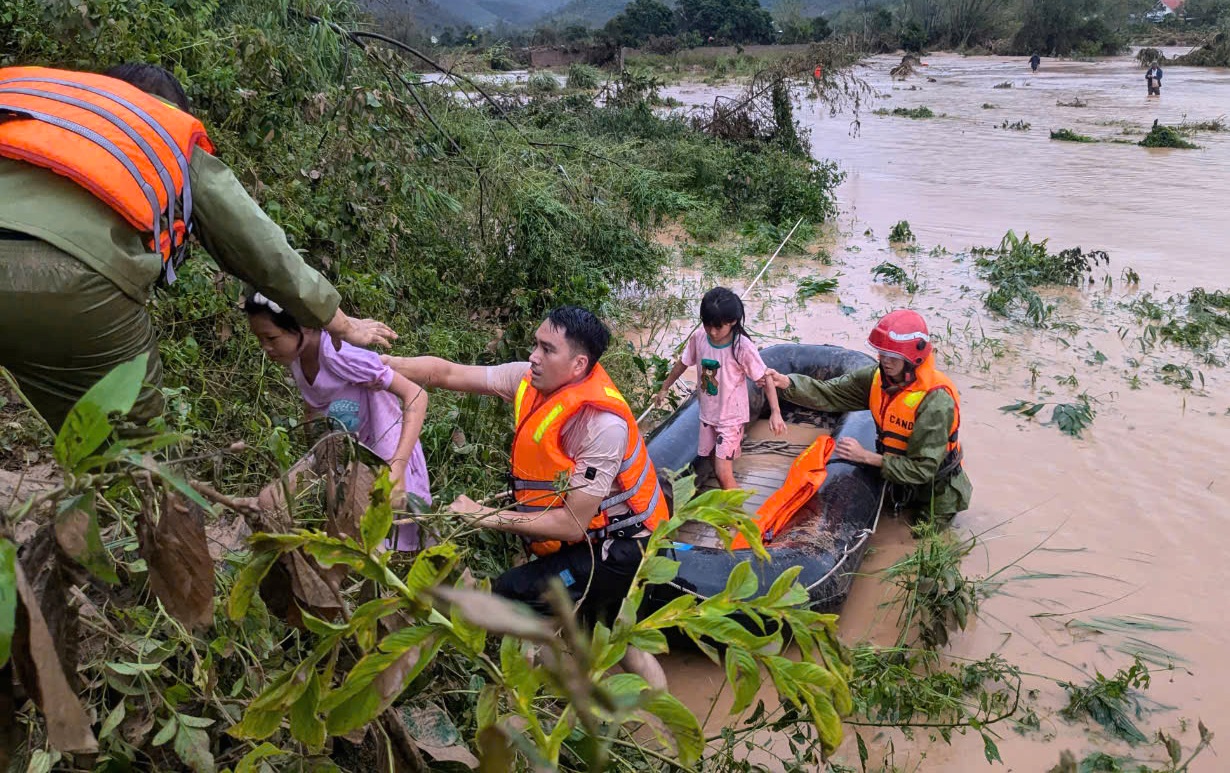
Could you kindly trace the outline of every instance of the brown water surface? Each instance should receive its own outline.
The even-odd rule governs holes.
[[[861,347],[874,320],[890,307],[911,306],[925,315],[938,339],[939,362],[961,388],[966,466],[975,487],[972,508],[958,517],[953,528],[982,536],[964,571],[984,576],[1018,562],[998,576],[1011,580],[984,602],[978,620],[945,650],[954,657],[979,658],[996,651],[1031,674],[1083,682],[1097,669],[1108,674],[1131,663],[1130,651],[1175,660],[1175,670],[1156,673],[1148,697],[1162,705],[1139,722],[1148,734],[1163,728],[1193,747],[1197,718],[1223,737],[1230,737],[1230,673],[1223,661],[1230,635],[1225,599],[1230,579],[1225,543],[1230,534],[1230,372],[1180,349],[1142,347],[1140,324],[1123,306],[1135,296],[1230,287],[1230,134],[1199,134],[1200,151],[1154,150],[1107,142],[1083,145],[1048,140],[1048,130],[1065,127],[1100,138],[1137,140],[1155,118],[1170,124],[1218,118],[1230,107],[1230,70],[1167,67],[1162,97],[1146,99],[1143,73],[1129,56],[1088,63],[1046,61],[1034,76],[1023,60],[926,56],[929,67],[902,84],[889,82],[894,57],[874,57],[860,72],[884,95],[877,106],[927,106],[942,116],[928,121],[864,114],[860,134],[851,136],[849,116],[832,117],[814,101],[800,99],[798,113],[818,157],[836,160],[848,176],[840,191],[841,227],[824,242],[832,267],[811,256],[779,260],[748,300],[748,315],[765,346],[776,338]],[[1049,329],[1037,330],[994,316],[983,307],[969,246],[996,244],[1008,229],[1050,239],[1055,249],[1078,245],[1110,252],[1111,267],[1086,289],[1043,291],[1056,308]],[[1042,730],[1021,735],[1003,726],[999,746],[1008,771],[1045,771],[1066,747],[1081,756],[1097,748],[1128,755],[1134,751],[1057,716],[1065,695],[1053,681],[1031,675]],[[977,734],[946,745],[919,734],[912,743],[897,736],[865,736],[882,755],[891,737],[903,770],[988,770]],[[888,589],[870,576],[858,581],[841,619],[846,640],[892,643],[895,613],[879,607]],[[1096,420],[1079,440],[1044,424],[1049,408],[1031,422],[998,410],[1015,401],[1070,402],[1083,392],[1095,400]],[[721,675],[697,655],[675,655],[667,665],[673,690],[704,716]],[[1172,630],[1096,634],[1073,625],[1092,618],[1146,614],[1172,618]],[[884,519],[864,571],[879,570],[909,549],[909,534],[899,522]],[[916,295],[871,281],[870,269],[885,260],[903,266],[922,286]],[[794,295],[798,278],[838,276],[837,294],[800,303]],[[923,249],[914,254],[885,244],[890,225],[907,218]],[[721,279],[684,271],[681,285],[694,306],[698,291],[722,281],[742,290],[751,278]],[[668,93],[689,104],[710,103],[720,88],[684,84]],[[1161,382],[1168,364],[1193,370],[1191,389]],[[1191,770],[1220,771],[1225,764],[1207,752]],[[1140,287],[1125,284],[1120,273],[1129,266],[1141,275]],[[1029,132],[998,128],[1004,120],[1029,122]],[[710,733],[730,723],[719,709],[709,722]],[[1157,748],[1134,750],[1139,759],[1160,760]],[[1078,96],[1088,107],[1058,107]],[[858,758],[846,747],[846,764]]]

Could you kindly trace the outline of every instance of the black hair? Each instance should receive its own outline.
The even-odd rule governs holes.
[[[704,295],[701,302],[700,313],[702,325],[715,326],[734,323],[732,343],[736,342],[739,336],[749,336],[744,326],[745,314],[743,302],[733,291],[725,287],[715,287]]]
[[[183,111],[187,113],[191,107],[185,90],[180,82],[172,73],[161,66],[143,63],[125,63],[111,67],[103,75],[124,81],[150,94],[168,101]]]
[[[300,334],[304,331],[295,318],[285,311],[271,307],[263,297],[250,296],[245,299],[243,309],[248,316],[267,315],[276,326],[288,332]]]
[[[562,306],[550,311],[547,320],[555,327],[563,331],[565,338],[571,345],[575,353],[587,354],[589,361],[587,370],[591,370],[608,348],[610,340],[610,331],[596,315],[586,309],[575,306]]]

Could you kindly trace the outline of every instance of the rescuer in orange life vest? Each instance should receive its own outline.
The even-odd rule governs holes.
[[[960,413],[958,391],[950,379],[935,368],[933,350],[925,320],[913,310],[895,310],[881,319],[869,335],[869,343],[879,354],[879,364],[822,382],[797,373],[788,376],[769,370],[764,380],[780,389],[785,400],[817,410],[837,412],[870,409],[878,431],[876,451],[866,449],[851,437],[837,442],[834,457],[881,468],[883,478],[893,485],[894,503],[945,519],[968,508],[973,487],[962,468],[962,452],[959,439]]]
[[[396,372],[425,387],[497,396],[512,404],[515,428],[511,454],[512,483],[516,504],[511,511],[493,511],[461,495],[450,507],[476,525],[522,536],[535,559],[503,573],[494,583],[493,592],[525,603],[545,614],[550,610],[542,597],[552,579],[558,578],[586,617],[615,612],[626,595],[643,556],[645,543],[654,528],[669,518],[666,501],[633,414],[598,360],[608,347],[610,332],[594,314],[577,306],[553,309],[535,333],[535,344],[528,361],[494,366],[468,366],[433,357],[383,358]],[[630,647],[623,665],[641,675],[653,686],[665,688],[665,676],[653,656]]]
[[[381,322],[350,318],[339,309],[339,293],[289,245],[282,230],[267,217],[225,165],[215,157],[203,124],[191,114],[183,86],[164,68],[146,64],[124,64],[101,75],[37,67],[0,67],[0,365],[9,370],[32,405],[57,432],[75,402],[115,366],[148,352],[146,385],[130,415],[139,422],[160,414],[162,370],[154,328],[146,306],[157,281],[173,282],[190,234],[195,234],[222,269],[244,280],[285,309],[303,325],[328,330],[337,346],[386,344],[397,336]]]

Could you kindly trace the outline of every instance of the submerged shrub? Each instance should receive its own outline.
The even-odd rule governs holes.
[[[591,90],[598,89],[604,80],[602,71],[590,65],[582,63],[574,63],[569,68],[567,78],[567,85],[568,89]]]
[[[552,94],[560,91],[560,84],[553,74],[546,72],[540,72],[532,75],[528,78],[526,90],[531,94],[541,95],[542,94]]]
[[[1050,139],[1062,141],[1084,143],[1093,143],[1098,141],[1092,137],[1080,134],[1066,128],[1050,131]]]
[[[1183,138],[1182,134],[1175,127],[1155,124],[1147,135],[1137,144],[1143,147],[1160,148],[1198,149],[1199,146]]]

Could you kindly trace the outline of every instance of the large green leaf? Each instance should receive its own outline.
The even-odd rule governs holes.
[[[237,576],[228,600],[228,616],[233,620],[237,621],[244,618],[258,587],[280,555],[275,552],[255,553],[243,567]]]
[[[321,709],[326,712],[330,712],[356,695],[368,689],[377,678],[394,665],[396,661],[412,649],[421,647],[431,637],[437,633],[437,629],[431,626],[415,626],[400,629],[386,636],[379,644],[378,651],[369,653],[359,660],[350,671],[342,685],[328,693],[321,702]]]
[[[210,736],[205,730],[193,727],[185,723],[180,722],[175,737],[173,747],[176,754],[188,769],[195,773],[213,773],[216,769],[214,760],[211,750]]]
[[[743,600],[755,593],[759,585],[758,579],[753,571],[749,561],[743,561],[737,565],[728,578],[725,590],[726,595],[733,600]]]
[[[11,645],[15,627],[18,592],[15,566],[17,550],[15,545],[7,539],[0,539],[0,668],[8,662],[11,652]]]
[[[235,773],[258,773],[261,769],[261,760],[289,754],[270,743],[266,742],[261,744],[243,757],[236,766]]]
[[[89,389],[71,409],[54,442],[54,457],[65,470],[76,471],[83,460],[87,459],[111,434],[110,414],[130,412],[139,394],[149,359],[148,352],[116,367]]]
[[[413,597],[443,582],[460,559],[456,546],[451,542],[444,542],[422,551],[416,558],[406,577],[405,583]]]
[[[738,714],[749,706],[759,690],[761,682],[759,666],[751,654],[736,647],[728,647],[725,654],[725,668],[727,680],[734,688],[734,702],[730,710],[730,714]]]
[[[391,527],[393,519],[393,512],[390,495],[392,486],[388,475],[389,471],[386,467],[380,477],[372,486],[370,503],[361,520],[360,529],[363,545],[370,554],[385,540]]]
[[[84,493],[58,503],[54,524],[54,530],[57,541],[63,552],[89,570],[92,574],[110,584],[117,584],[119,580],[111,556],[103,546],[95,503],[95,491],[90,489]]]
[[[369,655],[363,658],[371,663],[379,659],[383,667],[367,688],[358,691],[329,711],[326,717],[326,728],[331,735],[342,735],[364,726],[392,704],[431,662],[444,641],[443,636],[434,636],[423,642],[376,656]]]
[[[661,556],[650,556],[645,559],[640,569],[640,573],[646,584],[662,584],[670,582],[675,579],[678,573],[680,562]]]
[[[273,734],[280,726],[285,714],[279,711],[263,711],[250,708],[245,712],[241,721],[227,731],[229,735],[239,739],[254,740],[261,740]]]
[[[689,768],[696,763],[704,749],[704,740],[698,720],[680,700],[665,692],[655,691],[644,700],[644,708],[664,723],[674,739],[679,760],[683,766]]]
[[[290,729],[292,737],[307,746],[310,751],[317,752],[323,747],[326,739],[326,730],[324,721],[319,715],[318,710],[321,694],[319,673],[313,672],[308,678],[308,687],[290,708]]]

